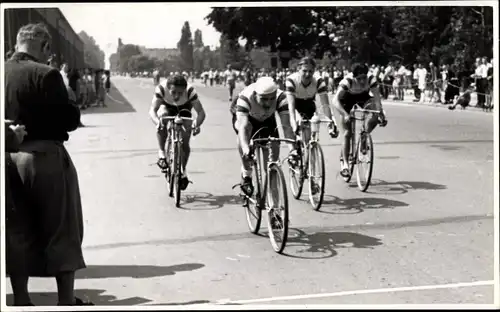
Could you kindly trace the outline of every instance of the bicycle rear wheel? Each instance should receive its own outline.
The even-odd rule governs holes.
[[[324,157],[322,149],[319,143],[316,142],[311,145],[309,156],[309,175],[308,173],[309,181],[309,196],[310,202],[314,210],[318,211],[322,204],[324,196],[325,188],[325,168]]]
[[[290,183],[290,187],[292,194],[295,199],[299,199],[301,195],[303,189],[304,177],[304,156],[305,150],[303,141],[300,145],[299,157],[297,166],[293,169],[289,164]]]
[[[365,192],[368,188],[371,182],[373,167],[374,154],[373,149],[373,142],[370,133],[362,133],[357,143],[356,160],[357,165],[356,166],[357,183],[360,191]],[[365,140],[365,146],[363,146],[363,140]]]
[[[244,203],[246,215],[247,222],[251,233],[257,234],[260,228],[262,217],[262,187],[263,161],[262,149],[258,146],[255,151],[255,161],[253,166],[252,179],[252,183],[254,187],[254,191],[251,198],[245,196],[245,203]]]
[[[174,173],[175,181],[174,179],[175,195],[175,205],[176,207],[180,207],[180,196],[181,192],[180,183],[182,175],[182,152],[180,144],[180,142],[176,142],[174,146],[175,146],[176,164]]]
[[[277,253],[281,253],[285,247],[287,241],[289,217],[288,204],[288,200],[286,188],[285,179],[283,172],[279,166],[275,164],[271,164],[268,169],[265,187],[266,199],[266,206],[268,213],[268,228],[270,241],[273,248]]]

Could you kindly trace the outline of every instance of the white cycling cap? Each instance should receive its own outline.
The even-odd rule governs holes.
[[[277,91],[277,86],[273,79],[270,77],[260,77],[255,83],[255,90],[257,94],[261,95],[265,94],[269,94]]]

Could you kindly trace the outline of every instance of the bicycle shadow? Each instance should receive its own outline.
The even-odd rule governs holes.
[[[389,182],[381,180],[372,180],[372,184],[366,192],[366,193],[377,194],[405,194],[412,190],[442,190],[447,189],[447,185],[438,184],[430,182],[422,181],[405,181]]]
[[[100,289],[75,289],[75,296],[81,299],[85,302],[91,302],[97,306],[109,306],[111,305],[122,306],[139,305],[153,301],[139,296],[119,299],[116,296],[107,294],[103,295],[108,291]],[[30,292],[30,296],[34,305],[37,306],[56,306],[58,301],[58,296],[57,292]],[[6,297],[7,306],[12,306],[14,301],[13,294],[7,294]]]
[[[304,259],[322,259],[334,257],[338,254],[337,249],[348,248],[373,249],[373,247],[383,245],[381,239],[353,232],[317,232],[308,234],[301,230],[293,228],[289,230],[287,245],[283,254],[289,257]]]
[[[219,209],[227,205],[241,205],[242,203],[241,197],[236,195],[214,195],[210,193],[204,192],[186,192],[181,194],[181,207],[178,209],[189,210],[212,210]]]
[[[383,198],[367,197],[356,198],[342,199],[341,198],[329,195],[325,195],[323,203],[319,211],[320,213],[331,214],[358,214],[363,212],[367,209],[393,209],[399,207],[408,207],[410,204],[400,201],[387,199]]]

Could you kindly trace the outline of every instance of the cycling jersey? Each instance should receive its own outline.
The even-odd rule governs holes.
[[[339,88],[342,88],[345,92],[339,94],[338,99],[339,101],[347,112],[351,111],[355,104],[359,104],[363,106],[368,102],[372,100],[372,96],[370,94],[370,90],[378,87],[377,79],[374,75],[369,75],[363,85],[356,82],[353,78],[351,73],[344,77],[339,84]]]
[[[323,94],[327,92],[327,88],[326,84],[322,78],[320,77],[313,76],[311,83],[307,86],[303,84],[302,79],[300,73],[294,73],[287,77],[285,84],[286,91],[294,95],[296,99],[303,100],[314,100],[316,94]]]
[[[285,84],[286,92],[295,96],[295,107],[297,111],[301,114],[301,116],[307,119],[311,119],[316,111],[315,98],[316,94],[327,94],[327,86],[324,80],[320,77],[313,76],[311,81],[309,85],[303,85],[302,79],[300,73],[294,73],[287,77]]]
[[[156,86],[155,91],[154,100],[159,99],[163,101],[162,105],[165,105],[168,112],[168,116],[174,115],[181,110],[185,109],[191,112],[193,102],[198,100],[198,96],[193,86],[188,84],[184,94],[180,97],[178,101],[175,101],[167,89],[167,81],[164,81]],[[190,116],[185,115],[189,118]]]
[[[277,98],[275,103],[268,109],[263,108],[257,101],[257,95],[255,91],[255,84],[252,84],[242,90],[238,97],[233,102],[231,106],[231,112],[234,114],[238,113],[241,114],[246,115],[258,121],[263,121],[273,116],[276,111],[281,114],[288,113],[288,106],[284,92],[280,90],[277,90]]]
[[[351,73],[346,76],[340,81],[339,86],[341,88],[345,91],[351,94],[359,94],[363,93],[368,92],[372,89],[377,87],[378,85],[377,79],[374,75],[369,75],[365,81],[366,82],[362,85],[356,82],[353,77],[352,73]]]

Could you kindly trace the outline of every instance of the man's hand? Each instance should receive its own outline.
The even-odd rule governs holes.
[[[23,142],[24,138],[27,134],[26,130],[24,125],[10,125],[9,128],[15,133],[18,143],[20,144]]]
[[[242,146],[243,157],[247,159],[249,159],[251,155],[251,151],[249,146],[247,144],[246,146]]]
[[[192,132],[193,136],[195,136],[199,134],[201,130],[200,127],[197,126],[195,122],[192,127]]]

